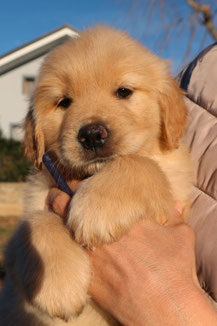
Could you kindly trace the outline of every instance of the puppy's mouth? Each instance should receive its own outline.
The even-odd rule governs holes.
[[[68,181],[74,181],[78,182],[88,178],[90,177],[100,170],[111,158],[107,159],[97,158],[89,162],[85,162],[85,163],[79,166],[67,167],[66,169],[62,164],[58,164],[58,168],[57,166],[54,162],[54,158],[55,156],[45,153],[43,156],[42,160],[44,165],[49,173],[56,183],[58,187],[72,197],[73,194],[67,184]]]
[[[112,155],[101,157],[103,156],[97,156],[97,154],[92,157],[92,158],[87,160],[87,159],[81,161],[79,165],[80,166],[75,167],[77,176],[81,176],[82,179],[88,178],[89,177],[100,171],[104,166],[113,160],[116,155]]]
[[[116,145],[114,142],[113,134],[103,122],[97,122],[84,125],[78,130],[76,137],[73,141],[71,147],[71,142],[70,138],[67,134],[63,136],[61,141],[58,144],[58,146],[49,149],[48,153],[55,162],[57,162],[58,168],[66,181],[76,179],[82,180],[91,176],[96,173],[106,164],[112,160],[117,156]]]
[[[75,179],[79,180],[83,180],[93,175],[98,172],[107,164],[114,159],[117,155],[107,150],[101,151],[97,150],[95,151],[83,150],[79,155],[79,159],[74,160],[73,152],[64,156],[64,151],[61,155],[56,155],[56,153],[52,152],[49,153],[54,162],[58,162],[57,165],[60,172],[63,175],[64,179],[69,181]]]
[[[110,161],[114,156],[114,155],[109,145],[99,149],[95,148],[94,148],[91,150],[82,150],[82,152],[80,154],[81,158],[81,162],[86,165],[87,164],[92,164],[97,163],[95,164],[103,163],[107,161]]]

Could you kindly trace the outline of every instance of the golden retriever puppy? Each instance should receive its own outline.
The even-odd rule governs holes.
[[[7,247],[5,260],[7,275],[1,296],[0,317],[2,326],[14,325],[21,326],[70,325],[74,326],[87,325],[114,325],[118,323],[97,307],[88,296],[88,290],[91,280],[91,267],[84,247],[97,247],[103,243],[117,240],[131,228],[132,224],[142,218],[151,218],[163,225],[169,220],[173,210],[175,200],[179,200],[186,212],[189,205],[192,182],[191,164],[188,152],[180,143],[185,128],[187,115],[182,93],[168,73],[167,63],[152,54],[137,42],[131,39],[124,33],[104,27],[97,27],[82,33],[78,39],[71,40],[60,46],[47,56],[42,66],[25,123],[25,144],[27,156],[34,161],[40,172],[30,177],[25,195],[23,220]],[[46,152],[52,158],[65,180],[80,179],[84,180],[76,192],[71,202],[66,225],[59,216],[44,209],[48,190],[56,184],[42,165],[42,155]]]

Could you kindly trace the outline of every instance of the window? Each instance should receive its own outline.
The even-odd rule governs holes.
[[[32,77],[27,76],[29,77],[24,77],[23,87],[23,91],[26,96],[30,96],[34,88],[35,80],[35,79],[36,78]]]
[[[11,138],[18,141],[22,141],[23,139],[24,134],[23,129],[21,124],[11,124],[10,129]]]

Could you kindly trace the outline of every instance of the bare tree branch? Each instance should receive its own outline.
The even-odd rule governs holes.
[[[186,0],[186,2],[190,5],[193,10],[202,14],[203,16],[203,23],[210,33],[213,38],[217,41],[217,31],[214,26],[212,19],[211,10],[209,5],[199,5],[193,0]]]
[[[144,42],[148,42],[151,49],[156,53],[165,57],[174,57],[176,62],[181,65],[186,63],[190,58],[201,50],[201,48],[210,44],[212,40],[217,41],[217,0],[187,0],[183,1],[175,0],[116,0],[123,3],[125,9],[127,8],[128,19],[125,19],[129,27],[129,22],[131,22],[131,27],[133,32],[136,32],[137,37]],[[179,55],[177,56],[176,48],[178,49]],[[181,55],[183,59],[179,59]]]

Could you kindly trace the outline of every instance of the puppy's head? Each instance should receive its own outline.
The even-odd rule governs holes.
[[[26,118],[25,128],[26,132],[25,137],[26,154],[40,166],[43,153],[46,151],[55,156],[63,167],[70,169],[79,169],[88,170],[92,173],[108,160],[116,156],[136,153],[145,154],[161,151],[172,150],[178,147],[179,141],[183,133],[186,121],[186,109],[183,102],[181,91],[169,75],[166,63],[152,54],[125,34],[105,27],[99,27],[82,33],[78,39],[69,41],[56,49],[47,56],[41,69],[29,112]]]

